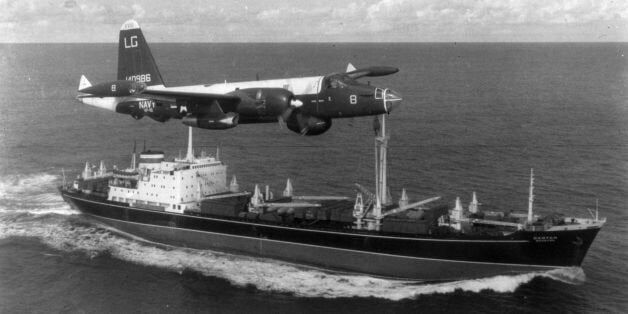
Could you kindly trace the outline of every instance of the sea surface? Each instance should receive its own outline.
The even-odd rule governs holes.
[[[410,282],[335,273],[267,259],[152,244],[90,221],[63,202],[56,189],[65,177],[71,181],[88,162],[106,161],[107,167],[129,165],[134,140],[173,155],[185,150],[187,128],[177,120],[162,123],[146,118],[138,121],[126,116],[85,106],[74,99],[81,73],[94,83],[116,79],[117,44],[0,44],[0,313],[72,313],[245,312],[264,313],[291,312],[368,313],[372,312],[557,313],[620,313],[628,310],[628,44],[528,44],[472,44],[468,43],[408,44],[303,44],[154,44],[150,46],[167,86],[316,75],[343,71],[349,62],[359,66],[388,65],[401,68],[396,75],[371,79],[372,84],[395,89],[404,95],[404,104],[389,116],[390,146],[390,183],[395,200],[404,186],[413,200],[439,195],[452,201],[458,196],[467,204],[474,190],[482,204],[509,210],[526,210],[529,168],[535,168],[536,212],[562,212],[587,218],[598,200],[600,216],[608,219],[580,268],[449,282]],[[220,146],[220,156],[242,187],[250,191],[255,183],[268,184],[278,194],[290,177],[297,194],[354,195],[353,182],[373,186],[373,138],[372,117],[334,120],[332,128],[323,135],[305,138],[275,124],[242,125],[230,130],[196,130],[195,147],[213,153]]]

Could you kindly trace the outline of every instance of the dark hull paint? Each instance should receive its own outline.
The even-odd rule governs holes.
[[[500,274],[517,273],[580,265],[599,228],[583,230],[550,232],[518,232],[508,237],[489,237],[470,239],[428,236],[418,237],[388,236],[366,232],[314,229],[265,223],[238,219],[211,218],[177,214],[136,208],[90,199],[84,195],[62,191],[63,198],[77,209],[117,229],[153,241],[172,245],[202,249],[216,249],[275,258],[283,260],[344,271],[372,274],[379,276],[431,280],[448,280],[490,276]],[[532,237],[557,237],[553,242],[535,242]]]

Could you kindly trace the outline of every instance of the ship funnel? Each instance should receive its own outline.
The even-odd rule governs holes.
[[[478,206],[479,204],[477,200],[476,194],[475,190],[472,195],[472,200],[469,205],[469,212],[473,213],[477,213],[478,211]]]
[[[407,195],[406,190],[407,189],[403,188],[401,198],[400,198],[398,203],[399,207],[403,207],[407,205],[408,205],[409,200]]]
[[[459,197],[457,197],[456,200],[455,207],[452,211],[452,216],[455,220],[459,220],[462,219],[463,209],[461,203],[461,201]]]
[[[234,174],[230,183],[229,188],[230,192],[235,193],[239,192],[239,186],[237,182],[236,176]]]
[[[461,201],[459,197],[457,197],[456,200],[455,206],[454,210],[458,211],[462,211],[463,209],[461,203]]]
[[[283,192],[283,196],[286,197],[292,197],[293,195],[293,187],[291,183],[290,179],[287,179],[286,186],[285,190]]]
[[[85,180],[85,178],[90,178],[91,176],[91,167],[89,163],[90,162],[86,162],[85,167],[83,171],[82,176]]]
[[[363,221],[362,220],[364,216],[365,212],[364,211],[364,205],[363,200],[362,193],[358,192],[356,198],[353,211],[353,216],[356,220],[355,222],[357,230],[358,229],[362,229],[363,225]]]
[[[104,176],[106,173],[106,168],[105,164],[103,160],[100,161],[99,170],[99,176]]]
[[[254,207],[256,207],[263,203],[263,198],[260,191],[259,186],[256,184],[254,189],[254,193],[252,197],[251,198],[251,205]]]
[[[362,217],[364,213],[364,209],[363,198],[362,193],[358,192],[356,196],[356,201],[355,201],[353,214],[355,218],[362,218]]]

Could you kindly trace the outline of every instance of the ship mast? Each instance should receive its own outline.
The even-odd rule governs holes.
[[[380,154],[381,164],[380,168],[381,176],[381,191],[380,189],[381,196],[380,198],[383,205],[389,204],[388,196],[387,177],[387,148],[389,136],[386,133],[386,115],[382,113],[381,118],[381,135]]]
[[[134,170],[136,169],[137,162],[136,161],[136,141],[134,141],[134,147],[132,156],[131,165],[131,169]]]
[[[532,223],[533,221],[533,213],[534,193],[533,194],[534,187],[534,173],[533,168],[531,168],[530,177],[529,197],[528,204],[528,215],[527,219],[528,223]]]
[[[188,145],[187,150],[186,161],[191,162],[195,161],[194,160],[193,145],[192,131],[192,127],[188,127],[189,131],[188,138]]]
[[[376,218],[381,216],[381,209],[382,205],[387,205],[391,201],[388,199],[387,186],[387,149],[389,137],[386,132],[386,115],[382,114],[376,118],[379,125],[379,127],[376,127],[375,148],[375,202],[373,210],[373,214]]]

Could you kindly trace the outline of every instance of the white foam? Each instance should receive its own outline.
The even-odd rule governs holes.
[[[298,296],[334,298],[343,297],[374,297],[392,300],[411,299],[421,295],[440,293],[452,293],[458,290],[473,292],[489,290],[501,293],[513,292],[516,288],[538,276],[546,276],[552,278],[552,271],[545,273],[533,273],[511,276],[499,276],[488,278],[431,284],[426,284],[404,281],[375,278],[367,276],[335,274],[282,262],[266,259],[237,256],[213,252],[184,249],[165,250],[157,247],[140,245],[135,242],[117,246],[111,252],[113,256],[135,263],[165,268],[180,272],[184,269],[194,270],[205,275],[223,278],[238,286],[247,286],[252,285],[261,290],[294,294]],[[571,270],[558,270],[563,273]]]
[[[58,177],[47,173],[37,173],[39,174],[21,175],[11,175],[3,177],[0,177],[0,198],[4,198],[12,195],[21,194],[32,191],[38,191],[45,187],[54,186],[54,182],[58,180]]]
[[[575,284],[573,285],[583,284],[586,280],[586,275],[581,267],[570,267],[568,268],[561,268],[548,271],[540,274],[540,276],[563,282],[569,284]]]
[[[57,207],[45,207],[41,208],[21,209],[13,209],[13,210],[0,207],[0,213],[15,214],[21,214],[25,213],[37,216],[40,215],[45,215],[52,214],[63,215],[67,216],[80,214],[80,212],[76,210],[73,210],[68,204]]]
[[[27,175],[11,175],[0,177],[0,213],[7,214],[21,214],[26,213],[34,215],[56,214],[61,215],[73,215],[78,214],[78,211],[72,210],[68,204],[64,202],[57,189],[57,185],[60,177],[46,173],[38,173]]]

